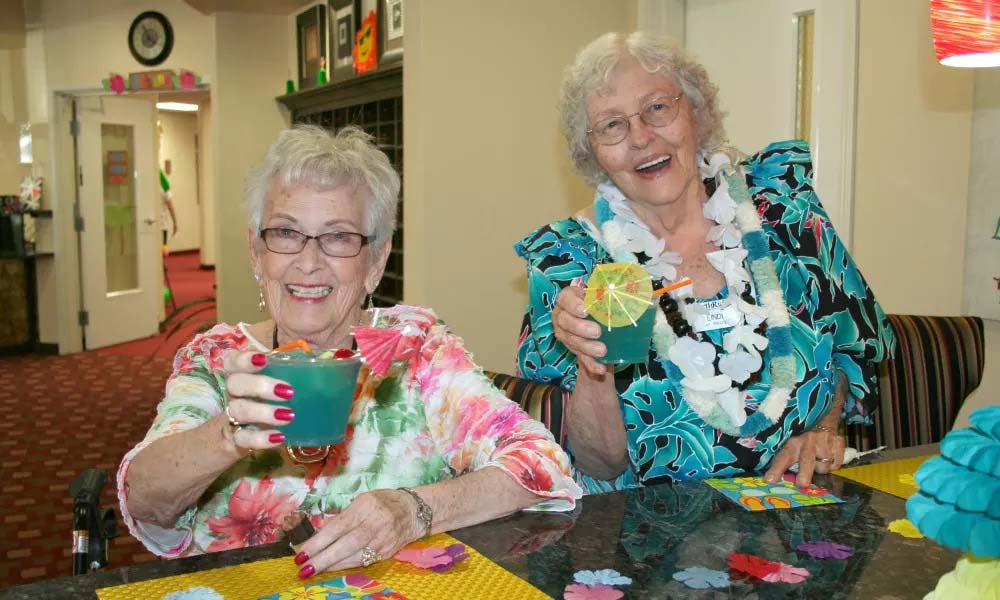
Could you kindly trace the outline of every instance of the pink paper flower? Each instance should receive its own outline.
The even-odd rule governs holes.
[[[453,544],[446,547],[432,546],[421,548],[406,548],[397,553],[394,558],[399,561],[408,563],[418,568],[430,570],[437,572],[445,572],[469,556],[466,547],[462,544]]]
[[[804,552],[813,558],[822,559],[846,559],[853,555],[853,550],[848,546],[825,540],[819,541],[803,543],[797,546],[797,550]]]
[[[191,71],[183,70],[179,76],[179,81],[181,89],[193,89],[196,85],[196,79],[195,75]]]
[[[769,582],[800,583],[806,580],[810,575],[809,571],[804,568],[795,567],[785,563],[776,563],[778,566],[778,570],[764,575],[763,580]]]
[[[112,91],[116,94],[122,94],[125,89],[125,84],[124,80],[122,76],[117,74],[113,74],[109,79],[109,86]]]
[[[625,595],[622,591],[606,585],[600,585],[592,586],[581,584],[568,584],[564,591],[564,600],[619,600]]]

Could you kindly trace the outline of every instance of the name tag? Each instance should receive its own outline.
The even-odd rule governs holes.
[[[697,316],[692,326],[696,332],[703,332],[734,326],[740,323],[741,313],[737,308],[727,300],[715,300],[697,303]]]

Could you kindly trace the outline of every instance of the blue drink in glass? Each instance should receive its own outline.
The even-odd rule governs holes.
[[[295,419],[289,423],[275,428],[286,436],[285,446],[316,447],[337,444],[343,440],[355,393],[361,359],[359,355],[347,358],[333,358],[325,359],[299,352],[268,356],[268,365],[260,373],[288,383],[294,389],[293,399],[279,403],[272,403],[277,407],[286,407],[295,412]]]
[[[626,364],[647,363],[649,357],[652,332],[656,309],[655,304],[647,309],[636,321],[636,325],[628,324],[616,327],[609,327],[598,322],[590,316],[586,317],[596,323],[602,328],[598,340],[605,344],[608,350],[605,356],[597,358],[597,362],[605,364]]]

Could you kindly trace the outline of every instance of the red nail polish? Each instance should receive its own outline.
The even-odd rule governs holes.
[[[286,439],[285,434],[279,432],[277,433],[270,434],[268,439],[270,443],[281,443]]]
[[[274,388],[274,394],[279,397],[285,399],[290,399],[294,396],[294,391],[292,387],[287,384],[283,383],[277,383]]]
[[[309,560],[308,554],[303,551],[303,552],[298,553],[294,559],[295,565],[300,565],[304,563]]]
[[[291,421],[295,418],[295,414],[292,410],[285,408],[279,408],[274,411],[274,418],[284,421]]]
[[[298,575],[300,579],[306,579],[310,577],[315,574],[315,567],[311,565],[306,565],[300,569]]]
[[[261,353],[257,353],[251,356],[251,363],[256,367],[262,367],[266,365],[267,360],[265,355]]]

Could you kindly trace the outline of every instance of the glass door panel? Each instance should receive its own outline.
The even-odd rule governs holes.
[[[139,287],[138,274],[138,249],[135,192],[133,126],[128,125],[101,123],[101,153],[103,164],[103,192],[106,280],[106,289],[109,296]]]

